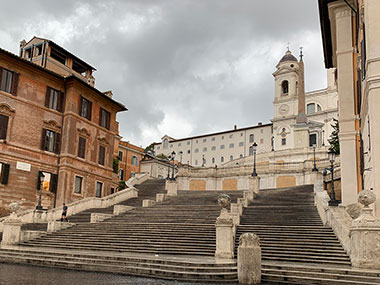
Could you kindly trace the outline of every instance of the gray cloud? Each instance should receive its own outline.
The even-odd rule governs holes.
[[[272,118],[273,84],[272,72],[286,49],[287,42],[291,42],[291,49],[297,55],[299,46],[305,46],[306,90],[325,88],[325,77],[318,19],[317,1],[307,0],[277,1],[241,0],[237,1],[221,0],[196,1],[192,0],[170,0],[56,1],[12,1],[4,0],[0,12],[0,43],[2,47],[18,54],[18,42],[24,38],[28,40],[34,35],[46,37],[56,42],[97,68],[95,75],[97,88],[104,90],[112,89],[116,100],[125,104],[130,110],[118,115],[120,132],[124,139],[143,146],[158,140],[166,133],[174,137],[179,137],[228,129],[234,125],[247,126],[255,124],[259,121],[268,122]]]

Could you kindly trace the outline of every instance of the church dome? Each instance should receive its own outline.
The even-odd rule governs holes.
[[[293,56],[290,50],[289,49],[286,53],[281,59],[279,63],[286,62],[284,61],[289,61],[298,62],[298,59],[297,61],[296,57]]]

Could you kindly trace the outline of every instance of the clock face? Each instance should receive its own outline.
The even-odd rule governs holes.
[[[285,104],[284,104],[280,106],[279,111],[281,114],[285,114],[288,113],[289,109],[289,106]]]

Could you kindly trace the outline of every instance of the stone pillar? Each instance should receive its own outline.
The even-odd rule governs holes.
[[[360,215],[357,219],[353,220],[351,228],[351,259],[353,267],[380,269],[380,219],[372,215],[372,209],[368,206],[376,201],[376,197],[372,190],[362,190],[359,195],[358,201],[364,205]]]
[[[227,258],[231,259],[234,258],[234,224],[233,220],[229,215],[227,209],[222,209],[221,213],[216,222],[216,247],[215,258]]]
[[[13,245],[18,244],[21,240],[21,227],[22,223],[20,219],[17,217],[15,213],[12,213],[8,219],[3,222],[3,234],[2,238],[1,245]]]
[[[260,188],[260,177],[257,176],[253,177],[251,176],[247,179],[249,179],[249,183],[248,196],[247,195],[248,201],[253,201],[256,196],[258,195]]]
[[[165,188],[167,192],[167,196],[177,196],[178,186],[177,182],[172,180],[166,180]]]
[[[237,262],[238,268],[238,277],[239,283],[248,284],[261,284],[261,253],[260,240],[258,236],[252,233],[245,233],[240,236],[239,242]]]
[[[352,34],[352,12],[349,6],[342,1],[329,3],[329,13],[331,22],[335,24],[335,31],[331,32],[336,35],[336,61],[338,76],[337,75],[338,97],[339,127],[340,155],[341,173],[342,205],[345,206],[356,202],[358,190],[356,147],[356,137],[357,131],[355,128],[355,121],[356,117],[354,113],[355,108],[354,95],[353,53],[354,53]]]

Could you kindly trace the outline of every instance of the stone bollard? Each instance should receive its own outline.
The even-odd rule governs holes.
[[[249,180],[249,186],[250,198],[251,196],[253,200],[258,194],[260,189],[260,177],[256,176],[254,177],[250,177]]]
[[[142,205],[142,207],[150,207],[152,206],[157,202],[152,199],[144,199]]]
[[[238,270],[238,277],[239,283],[246,284],[260,284],[261,280],[261,253],[260,240],[258,236],[252,233],[245,233],[240,236],[239,243],[237,260]]]
[[[134,209],[135,208],[131,206],[121,205],[114,205],[113,211],[113,215],[119,215],[126,212],[130,211]]]
[[[231,213],[235,213],[240,215],[239,205],[236,203],[231,203],[230,205]]]
[[[67,222],[54,221],[50,221],[52,222],[48,222],[47,231],[48,232],[54,232],[67,228],[71,227],[75,224]]]
[[[351,238],[351,260],[354,267],[373,269],[380,269],[380,219],[372,215],[372,209],[368,206],[376,201],[376,197],[372,190],[362,190],[359,194],[358,199],[359,203],[363,204],[364,206],[359,217],[352,221],[352,225],[350,230]]]
[[[177,182],[174,180],[166,180],[165,188],[167,192],[167,196],[177,196],[178,186]]]
[[[166,194],[158,193],[160,194],[156,194],[156,202],[163,202],[166,198]]]
[[[216,245],[215,258],[227,258],[231,259],[234,258],[234,224],[233,220],[228,212],[227,208],[231,205],[231,200],[229,196],[225,194],[219,195],[218,202],[222,208],[221,213],[216,222]]]
[[[13,245],[18,244],[21,240],[21,229],[22,223],[15,213],[12,213],[9,218],[4,221],[3,224],[4,225],[3,230],[3,234],[2,238],[1,245]]]

